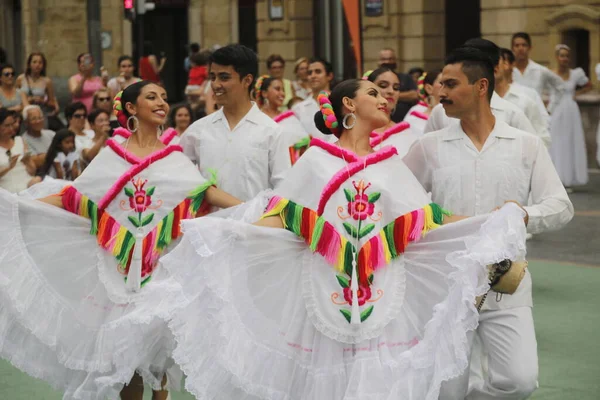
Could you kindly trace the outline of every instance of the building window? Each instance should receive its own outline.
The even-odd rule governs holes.
[[[565,44],[571,48],[570,54],[571,66],[572,68],[581,67],[585,72],[587,76],[590,76],[590,35],[588,30],[582,29],[571,29],[562,32],[561,35],[563,44]]]

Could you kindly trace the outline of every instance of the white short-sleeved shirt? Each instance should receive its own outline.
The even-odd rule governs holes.
[[[186,155],[197,164],[203,176],[210,177],[213,169],[217,175],[217,187],[244,201],[250,200],[263,190],[276,187],[284,174],[291,166],[288,149],[282,130],[275,121],[259,110],[254,102],[251,109],[232,131],[222,109],[195,122],[182,134],[180,143]]]
[[[531,123],[522,111],[518,107],[502,98],[494,91],[490,104],[491,111],[498,120],[506,122],[510,126],[536,135],[536,131]],[[433,109],[427,122],[424,133],[433,132],[444,128],[450,125],[451,121],[457,121],[457,119],[449,117],[446,114],[442,104],[438,104]]]
[[[66,154],[61,151],[57,155],[54,162],[59,164],[62,168],[64,176],[63,177],[64,180],[73,180],[72,169],[76,161],[78,161],[80,157],[78,152],[73,152]],[[48,173],[52,178],[57,178],[57,172],[53,164]]]
[[[546,67],[531,60],[530,59],[523,73],[516,67],[513,68],[513,81],[522,85],[532,88],[541,96],[546,92],[554,91],[558,93],[558,97],[557,100],[559,101],[565,89],[563,80],[561,78]],[[548,106],[549,112],[552,112],[558,101],[552,101]]]
[[[534,100],[529,97],[522,88],[523,86],[511,84],[507,92],[504,97],[504,99],[512,103],[522,110],[533,126],[536,132],[536,135],[542,139],[547,148],[549,148],[551,144],[551,139],[549,131],[549,116],[545,108],[542,112]]]
[[[531,193],[532,205],[524,207],[529,215],[528,231],[535,233],[559,229],[568,223],[573,217],[573,206],[552,163],[548,152],[540,138],[514,128],[496,119],[496,124],[480,152],[463,130],[458,120],[446,128],[426,135],[413,145],[403,160],[428,192],[432,192],[432,201],[458,215],[471,216],[485,214],[509,200],[514,200],[526,206]],[[528,275],[514,295],[505,297],[500,303],[493,299],[484,306],[491,309],[531,306],[531,279]]]
[[[32,155],[45,154],[48,150],[53,139],[55,135],[55,131],[44,129],[41,130],[41,135],[38,137],[30,135],[27,131],[22,135],[24,140],[27,144],[28,148]]]

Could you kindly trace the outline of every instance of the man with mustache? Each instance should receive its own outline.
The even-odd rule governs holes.
[[[474,47],[462,46],[448,55],[442,74],[440,97],[446,114],[453,119],[444,129],[426,135],[412,146],[404,161],[427,191],[431,192],[433,201],[456,214],[469,216],[486,214],[510,200],[525,205],[531,196],[531,205],[522,207],[528,214],[528,231],[535,233],[560,229],[573,218],[573,207],[553,165],[543,141],[538,137],[512,127],[494,115],[490,104],[494,91],[494,67],[488,55]],[[483,305],[476,334],[480,340],[488,372],[479,380],[470,380],[468,400],[525,399],[537,388],[538,365],[537,360],[537,347],[532,314],[532,286],[531,277],[528,272],[514,295],[500,295],[491,291]]]
[[[400,83],[400,96],[393,114],[391,115],[391,119],[397,123],[402,121],[412,106],[418,102],[419,98],[416,84],[413,80],[410,75],[402,73],[396,71],[397,67],[397,63],[395,51],[390,48],[383,48],[379,54],[379,67],[385,67],[393,71],[398,76]]]
[[[260,111],[256,104],[250,100],[250,92],[258,72],[258,60],[256,54],[250,49],[238,43],[220,48],[211,54],[209,62],[209,77],[219,110],[197,121],[188,128],[181,137],[181,143],[185,154],[198,164],[200,172],[208,179],[216,171],[217,187],[244,201],[250,200],[263,190],[275,187],[285,171],[291,167],[288,149],[285,143],[281,129],[276,122]]]
[[[515,105],[503,99],[495,92],[493,92],[490,105],[493,113],[495,117],[507,123],[508,125],[533,134],[537,134],[536,130],[523,112]],[[427,122],[425,129],[425,133],[436,131],[442,129],[450,124],[450,119],[446,114],[441,100],[440,104],[433,109]],[[499,48],[494,43],[484,39],[478,38],[467,40],[464,45],[473,47],[482,51],[490,58],[495,68],[498,64],[500,60]],[[447,98],[446,101],[452,101]]]

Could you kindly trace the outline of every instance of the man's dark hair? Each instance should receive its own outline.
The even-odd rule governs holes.
[[[481,38],[473,38],[466,41],[463,46],[473,47],[487,54],[490,58],[494,66],[498,65],[500,57],[500,49],[495,43],[485,39]]]
[[[309,60],[309,65],[313,63],[320,63],[324,66],[326,74],[328,75],[333,73],[333,68],[331,63],[324,59],[319,57],[314,57]]]
[[[494,73],[494,66],[488,54],[474,47],[468,46],[462,46],[452,51],[445,59],[445,65],[448,65],[460,63],[462,64],[462,71],[467,77],[470,84],[474,84],[477,80],[484,79],[488,80],[489,84],[488,83],[487,97],[490,102],[494,91],[495,82]]]
[[[532,44],[530,35],[528,33],[524,32],[517,32],[512,35],[511,43],[511,47],[514,43],[514,41],[517,37],[518,38],[524,39],[527,43],[530,48]]]
[[[506,61],[507,61],[512,64],[515,63],[516,60],[513,52],[509,49],[505,48],[501,48],[500,50],[501,58]]]
[[[74,114],[79,110],[84,110],[85,112],[86,118],[87,116],[87,109],[85,105],[81,102],[74,102],[67,105],[64,110],[65,118],[69,121],[72,119]]]
[[[191,52],[194,53],[196,53],[200,51],[200,45],[197,43],[191,43],[189,47]]]
[[[249,87],[249,93],[252,90],[254,82],[258,75],[258,58],[255,52],[246,46],[239,44],[231,44],[216,50],[212,53],[209,59],[209,64],[213,63],[225,66],[232,66],[235,71],[240,75],[240,80],[249,75],[253,76],[253,80]]]

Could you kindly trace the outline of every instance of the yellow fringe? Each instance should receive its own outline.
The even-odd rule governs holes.
[[[389,248],[389,244],[386,237],[385,233],[382,229],[379,234],[382,242],[383,249],[385,254],[386,264],[389,264],[392,258],[391,252],[390,252]]]

